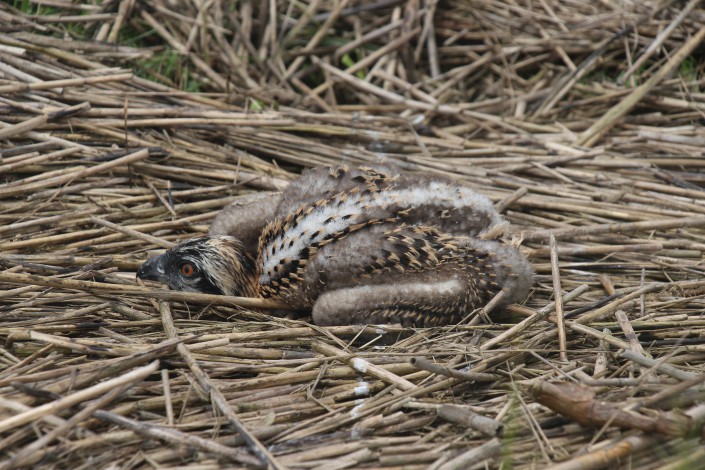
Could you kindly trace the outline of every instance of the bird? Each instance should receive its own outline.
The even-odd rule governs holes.
[[[519,302],[527,297],[532,284],[533,268],[519,250],[496,240],[486,240],[481,237],[503,220],[487,197],[461,182],[437,175],[409,173],[390,165],[352,166],[340,165],[333,167],[318,167],[305,171],[281,193],[256,195],[228,206],[217,215],[207,236],[188,240],[143,263],[136,274],[138,278],[166,283],[174,290],[279,300],[294,309],[311,310],[313,322],[321,326],[334,325],[398,323],[406,326],[427,327],[457,323],[473,310],[482,307],[498,293],[504,291],[500,305]]]

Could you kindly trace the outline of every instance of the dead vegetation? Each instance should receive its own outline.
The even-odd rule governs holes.
[[[221,468],[269,466],[273,468],[688,468],[702,460],[705,300],[702,260],[705,238],[703,46],[705,11],[699,2],[411,1],[271,3],[178,0],[85,2],[53,1],[0,3],[0,311],[0,468]],[[506,238],[523,246],[537,269],[535,288],[525,304],[450,327],[411,331],[395,327],[320,327],[251,311],[257,300],[182,294],[135,285],[134,272],[149,252],[204,232],[217,210],[245,192],[280,189],[305,165],[375,162],[384,157],[410,170],[456,175],[489,195],[512,224]]]

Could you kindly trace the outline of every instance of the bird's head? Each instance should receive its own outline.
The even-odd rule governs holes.
[[[137,277],[144,280],[152,280],[168,284],[174,290],[222,295],[229,295],[253,297],[257,295],[253,260],[245,251],[240,241],[231,236],[212,236],[192,239],[175,246],[161,255],[149,259],[139,267]]]

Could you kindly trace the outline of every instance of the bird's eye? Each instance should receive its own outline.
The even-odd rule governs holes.
[[[180,271],[184,276],[190,277],[194,275],[195,271],[195,270],[194,266],[190,263],[185,263],[181,266]]]

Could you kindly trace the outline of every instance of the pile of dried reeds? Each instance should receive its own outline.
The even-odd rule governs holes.
[[[282,3],[173,0],[74,3],[68,0],[0,3],[0,338],[0,468],[174,467],[373,468],[596,468],[606,464],[628,468],[685,468],[703,458],[705,305],[702,253],[705,248],[703,69],[704,8],[699,2],[407,1]],[[305,165],[376,162],[383,157],[411,171],[451,174],[487,193],[512,223],[507,238],[523,247],[537,269],[535,288],[525,305],[479,315],[466,324],[424,330],[356,326],[324,328],[248,310],[261,304],[255,300],[185,294],[135,285],[134,271],[150,252],[205,232],[215,212],[246,191],[281,189]]]

